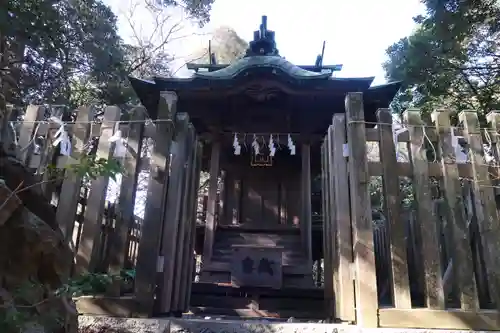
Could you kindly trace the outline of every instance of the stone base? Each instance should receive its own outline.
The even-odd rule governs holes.
[[[367,329],[358,327],[353,325],[339,324],[311,323],[296,323],[290,322],[284,323],[261,320],[223,320],[201,319],[142,319],[82,316],[79,316],[79,332],[84,333],[203,333],[296,333],[300,332],[309,333],[428,333],[432,332],[441,333],[466,333],[479,332],[484,333],[489,332],[493,333],[495,331],[446,330],[428,329],[390,328],[381,328]]]

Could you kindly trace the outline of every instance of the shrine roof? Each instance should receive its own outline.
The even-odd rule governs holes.
[[[268,100],[267,96],[286,96],[280,101],[293,101],[293,105],[298,106],[306,102],[308,109],[314,105],[343,110],[344,96],[349,92],[364,92],[365,112],[368,117],[374,115],[375,109],[388,107],[400,87],[400,83],[396,82],[379,86],[370,87],[375,77],[347,78],[332,77],[333,72],[341,69],[342,65],[322,66],[323,54],[319,55],[314,66],[297,66],[280,56],[275,41],[275,32],[267,29],[267,19],[264,15],[259,30],[254,32],[254,40],[250,42],[244,57],[228,65],[216,65],[212,59],[209,65],[188,64],[188,68],[196,70],[193,76],[188,78],[162,77],[154,77],[152,81],[129,77],[130,82],[137,95],[152,117],[156,111],[161,91],[171,91],[177,94],[181,103],[187,100],[208,105],[207,101],[223,101],[233,97],[238,98],[250,97],[256,100]],[[201,67],[208,71],[200,71]],[[211,53],[210,58],[216,58]]]

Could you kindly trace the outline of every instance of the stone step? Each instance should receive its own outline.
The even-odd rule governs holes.
[[[306,322],[293,318],[288,318],[286,323],[271,319],[274,317],[265,318],[259,315],[259,310],[249,310],[241,309],[239,317],[247,319],[250,318],[260,318],[259,320],[255,319],[245,320],[231,320],[223,319],[215,320],[206,314],[206,319],[172,319],[170,323],[170,332],[210,333],[227,332],[244,333],[267,332],[294,333],[298,332],[311,333],[328,332],[328,333],[340,331],[344,326],[347,330],[347,325],[339,324],[331,324],[321,323],[321,319],[313,320],[309,320],[312,322]],[[353,327],[349,332],[353,332],[356,330]],[[212,317],[217,319],[217,315]],[[360,332],[358,327],[356,332]]]

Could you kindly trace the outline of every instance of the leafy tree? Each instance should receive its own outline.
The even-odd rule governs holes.
[[[401,39],[387,49],[388,60],[384,65],[388,80],[402,80],[404,85],[393,106],[398,112],[410,106],[422,107],[425,117],[435,106],[444,106],[457,111],[465,109],[475,109],[484,114],[500,106],[500,8],[497,0],[469,1],[447,0],[423,0],[427,10],[425,14],[414,18],[418,26],[412,35]]]

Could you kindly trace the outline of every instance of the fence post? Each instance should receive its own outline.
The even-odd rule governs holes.
[[[329,135],[331,126],[330,126],[322,146],[321,147],[322,169],[322,189],[323,227],[323,246],[324,268],[324,292],[325,306],[328,312],[327,318],[334,319],[335,314],[334,303],[334,276],[332,255],[333,251],[332,247],[335,245],[335,240],[331,232],[331,226],[333,219],[331,215],[333,212],[333,208],[331,204],[331,195],[330,178],[332,177],[331,170],[332,166],[329,157],[330,136]],[[339,299],[336,296],[335,299]]]
[[[24,165],[29,166],[32,152],[33,153],[34,142],[36,134],[36,132],[40,125],[38,122],[44,120],[45,111],[45,107],[36,105],[28,105],[25,116],[23,122],[21,126],[17,150],[17,157]]]
[[[196,143],[196,148],[194,172],[194,176],[192,188],[193,194],[192,192],[191,212],[190,212],[192,221],[190,222],[191,224],[189,254],[189,258],[186,265],[188,265],[187,276],[182,278],[187,282],[184,303],[184,308],[189,307],[193,280],[193,270],[195,269],[196,261],[195,251],[196,237],[197,214],[198,202],[198,194],[203,153],[203,144],[197,140]]]
[[[182,204],[181,213],[179,220],[179,225],[177,241],[177,247],[175,253],[176,258],[173,273],[174,282],[173,289],[172,311],[182,314],[185,296],[183,294],[186,290],[186,279],[182,277],[187,275],[186,271],[190,265],[188,249],[190,247],[189,240],[191,229],[191,199],[193,190],[192,186],[196,149],[196,134],[193,126],[189,124],[187,130],[187,138],[185,146],[186,152],[186,162],[184,166],[184,174],[182,186],[182,191],[180,191]]]
[[[189,155],[189,136],[188,132],[189,128],[189,117],[187,113],[178,113],[176,116],[175,126],[176,132],[175,143],[175,151],[172,156],[171,175],[168,185],[167,197],[165,205],[165,210],[162,246],[164,263],[163,268],[162,279],[163,283],[160,298],[160,313],[168,313],[178,309],[173,308],[175,295],[174,287],[176,274],[176,270],[180,270],[182,267],[175,267],[178,263],[178,253],[180,244],[177,241],[180,236],[182,218],[181,214],[182,208],[184,181],[187,174],[185,166]]]
[[[333,188],[335,201],[334,204],[334,222],[336,225],[336,265],[333,265],[337,271],[337,281],[338,285],[336,299],[338,314],[342,320],[352,322],[356,321],[355,306],[355,300],[353,278],[351,271],[351,265],[353,261],[352,229],[351,226],[350,203],[349,197],[344,191],[349,188],[348,164],[344,152],[344,145],[347,141],[346,134],[346,116],[343,114],[335,114],[333,117],[333,122],[330,135],[333,147],[331,152],[333,161],[330,170],[335,173]]]
[[[426,293],[426,303],[427,307],[437,309],[444,309],[445,305],[443,288],[442,287],[442,272],[439,253],[440,252],[436,217],[433,213],[433,209],[430,185],[429,184],[429,170],[425,145],[424,124],[421,118],[420,110],[406,110],[403,115],[404,122],[408,125],[410,152],[412,167],[413,184],[417,214],[418,227],[421,241],[424,274]]]
[[[485,159],[480,127],[477,113],[473,111],[464,111],[459,114],[459,120],[463,123],[466,138],[470,148],[470,157],[472,165],[473,179],[473,187],[476,199],[474,203],[483,249],[483,253],[486,266],[487,278],[492,299],[496,303],[496,307],[500,309],[500,229],[494,191],[492,185],[487,164]],[[493,122],[499,121],[497,117],[490,116],[488,121]]]
[[[161,92],[158,107],[158,120],[154,137],[154,146],[152,156],[150,160],[150,172],[143,225],[142,225],[137,258],[135,288],[135,296],[139,305],[138,313],[143,316],[152,316],[157,277],[157,273],[162,271],[159,258],[162,227],[164,219],[164,210],[167,187],[169,176],[170,154],[174,129],[173,122],[176,110],[175,104],[176,98],[175,94],[168,92]]]
[[[358,325],[367,328],[374,328],[378,326],[378,304],[375,261],[371,207],[369,188],[370,177],[368,169],[366,145],[366,132],[364,120],[363,94],[358,92],[347,93],[346,101],[347,133],[349,148],[349,164],[351,215],[353,227],[356,306],[356,320]]]
[[[127,152],[123,159],[123,164],[124,172],[121,179],[117,213],[114,231],[111,238],[110,251],[110,263],[109,272],[114,275],[118,275],[124,267],[129,229],[133,224],[135,220],[134,215],[134,210],[137,187],[138,176],[140,171],[141,153],[144,128],[144,123],[146,111],[143,107],[137,107],[132,110],[130,119],[131,121],[124,132],[122,137],[127,137]],[[119,296],[121,291],[120,288],[121,285],[120,280],[115,280],[108,291],[113,296]]]
[[[59,202],[56,213],[56,218],[61,229],[65,237],[65,241],[69,243],[72,241],[75,219],[80,193],[80,189],[82,180],[81,176],[74,173],[66,172],[62,185]],[[72,146],[71,153],[73,157],[70,162],[75,162],[80,154],[84,153],[83,148],[89,141],[91,126],[91,122],[93,119],[93,109],[86,107],[80,107],[77,111],[77,115],[76,122],[73,126],[72,133]],[[68,161],[68,157],[58,157],[58,165],[60,160],[64,160],[64,164]]]
[[[400,219],[400,182],[398,174],[398,165],[392,128],[392,115],[389,109],[380,109],[377,113],[380,141],[380,158],[383,171],[383,177],[384,207],[387,221],[390,225],[387,234],[390,246],[390,281],[392,292],[393,303],[396,308],[405,309],[411,309],[411,301],[409,280],[406,236],[405,225]]]
[[[468,228],[463,213],[464,204],[458,169],[456,162],[455,150],[452,139],[453,131],[451,124],[449,111],[445,110],[440,110],[432,112],[432,119],[436,126],[438,134],[439,143],[442,155],[441,162],[443,177],[447,221],[446,232],[450,237],[452,262],[453,278],[457,279],[462,309],[467,310],[477,310],[479,307],[476,287],[474,273],[471,267],[473,267],[473,262]]]
[[[95,272],[100,264],[100,250],[102,232],[102,221],[104,213],[104,206],[108,185],[109,177],[105,176],[100,176],[91,181],[91,185],[84,214],[83,226],[80,244],[76,259],[76,272],[80,273],[87,272]],[[101,127],[101,131],[95,160],[102,158],[107,159],[113,158],[113,151],[111,142],[109,141],[115,132],[117,121],[119,121],[121,114],[120,108],[113,106],[107,106],[104,112],[104,119]]]

